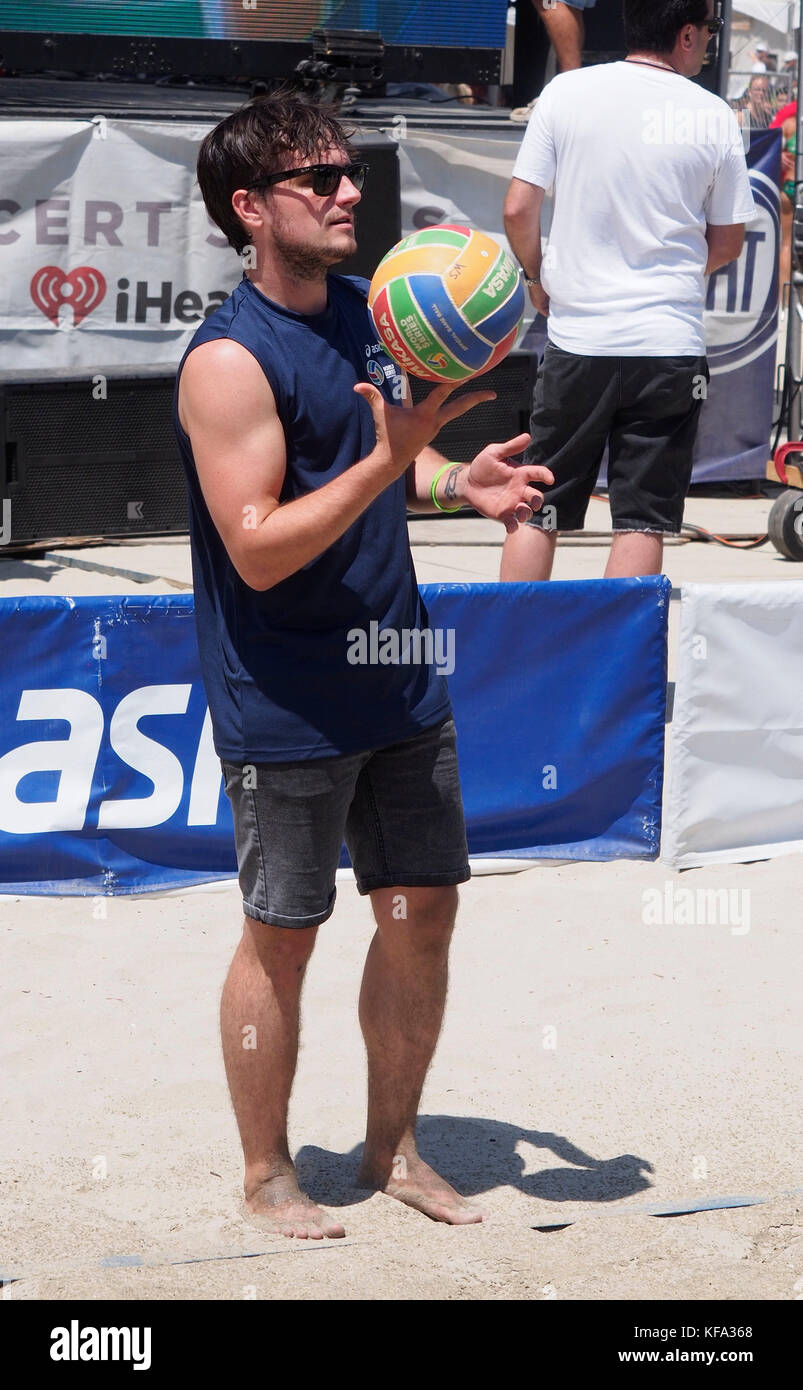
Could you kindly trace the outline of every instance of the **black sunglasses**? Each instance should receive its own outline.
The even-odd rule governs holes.
[[[713,19],[697,26],[700,27],[706,27],[710,35],[716,35],[720,33],[724,27],[725,21],[723,17],[716,15]]]
[[[316,196],[329,197],[339,188],[342,177],[347,176],[358,191],[362,191],[369,168],[365,163],[348,163],[343,165],[339,164],[319,164],[291,169],[260,178],[247,186],[249,190],[272,185],[307,174],[312,174],[312,191]]]

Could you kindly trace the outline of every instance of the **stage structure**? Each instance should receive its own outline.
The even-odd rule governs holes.
[[[3,499],[12,506],[6,544],[29,545],[73,537],[156,534],[186,529],[180,468],[169,421],[169,381],[198,323],[231,293],[243,270],[206,214],[193,173],[198,145],[209,128],[278,75],[336,97],[372,172],[357,217],[359,252],[340,269],[367,277],[400,234],[448,220],[482,227],[506,245],[501,208],[523,132],[503,107],[461,104],[419,78],[492,84],[499,78],[507,6],[503,3],[323,3],[293,7],[262,2],[247,18],[240,3],[116,6],[88,0],[31,6],[0,0],[0,50],[7,75],[0,78],[0,137],[5,158],[0,204],[0,461]],[[774,135],[753,175],[763,218],[736,268],[711,279],[708,319],[715,377],[694,480],[762,476],[772,388],[767,368],[775,330],[772,276],[777,257],[778,220],[774,189]],[[507,438],[527,419],[534,359],[529,309],[519,353],[499,367],[492,383],[516,427],[473,411],[464,436],[440,442],[468,457],[498,429]],[[621,37],[609,30],[619,2],[603,0],[588,14],[588,62],[620,56]],[[517,17],[531,16],[540,42],[545,36],[528,0]],[[457,67],[449,42],[458,30],[464,42]],[[716,398],[740,407],[722,420]],[[439,98],[435,103],[401,93],[412,91]],[[184,79],[200,63],[194,86]],[[736,391],[730,371],[742,372]]]
[[[515,69],[512,105],[525,105],[536,96],[555,71],[554,59],[546,32],[535,11],[533,0],[516,0]],[[621,0],[597,0],[595,7],[584,12],[585,32],[584,65],[621,60],[625,55],[624,31]],[[729,45],[728,39],[732,0],[720,0],[718,10],[727,22],[721,35],[713,37],[709,47],[704,68],[697,81],[708,90],[724,96],[727,86]]]
[[[104,74],[120,79],[181,79],[246,83],[291,77],[303,63],[305,76],[328,83],[335,75],[327,68],[351,69],[343,76],[356,82],[498,82],[506,35],[507,0],[428,0],[297,0],[263,0],[246,6],[239,0],[145,0],[123,5],[97,0],[1,0],[0,31],[4,30],[2,58],[6,71]]]

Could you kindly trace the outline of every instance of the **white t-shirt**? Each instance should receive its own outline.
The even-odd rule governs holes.
[[[702,322],[705,292],[706,226],[746,223],[756,216],[738,121],[725,102],[675,72],[622,61],[564,73],[551,80],[536,103],[513,171],[514,177],[554,191],[554,213],[540,278],[550,298],[549,337],[560,348],[579,355],[632,356],[701,356],[705,351]]]

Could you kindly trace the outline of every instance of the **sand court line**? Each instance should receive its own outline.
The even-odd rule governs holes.
[[[111,1255],[92,1260],[66,1264],[54,1264],[39,1270],[0,1271],[0,1290],[17,1283],[71,1273],[84,1273],[96,1270],[131,1268],[150,1268],[242,1260],[279,1255],[306,1253],[334,1248],[340,1249],[364,1246],[370,1242],[347,1237],[327,1240],[291,1240],[283,1236],[282,1243],[254,1250],[230,1250],[213,1254],[206,1252],[186,1253],[178,1256],[163,1252],[151,1255],[129,1254]],[[539,1232],[553,1233],[583,1222],[640,1216],[659,1218],[689,1216],[705,1212],[765,1205],[790,1197],[803,1195],[803,1187],[762,1196],[749,1195],[715,1196],[694,1200],[616,1208],[571,1215],[566,1214],[559,1220],[529,1224],[529,1229]],[[494,1230],[499,1234],[500,1226],[493,1221]],[[522,1228],[521,1223],[514,1223],[517,1232]]]
[[[74,1273],[84,1273],[96,1270],[134,1268],[150,1268],[258,1258],[266,1256],[303,1253],[333,1248],[352,1247],[367,1244],[361,1240],[347,1238],[313,1240],[282,1237],[283,1244],[277,1244],[273,1247],[254,1250],[229,1250],[215,1254],[205,1253],[191,1253],[178,1256],[163,1252],[151,1255],[111,1255],[92,1260],[66,1264],[54,1263],[45,1268],[37,1270],[0,1271],[0,1289],[16,1283]]]
[[[559,1230],[582,1221],[607,1219],[635,1215],[643,1215],[655,1217],[676,1217],[704,1212],[762,1205],[786,1198],[803,1194],[803,1187],[765,1196],[729,1196],[704,1198],[692,1201],[682,1201],[588,1212],[554,1221],[532,1224],[531,1229],[543,1232]]]

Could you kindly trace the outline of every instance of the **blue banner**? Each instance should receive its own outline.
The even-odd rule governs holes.
[[[517,584],[421,586],[433,628],[455,628],[455,671],[449,682],[459,740],[459,758],[471,854],[593,860],[658,857],[660,841],[666,687],[666,632],[671,585],[665,577]]]
[[[5,659],[0,677],[0,882],[5,892],[102,895],[184,886],[234,875],[236,865],[230,804],[225,796],[198,664],[192,596],[32,597],[0,600],[0,631]],[[659,578],[531,585],[423,585],[432,629],[447,634],[455,668],[449,679],[458,731],[460,762],[471,854],[592,859],[657,857],[660,836],[669,581]]]

